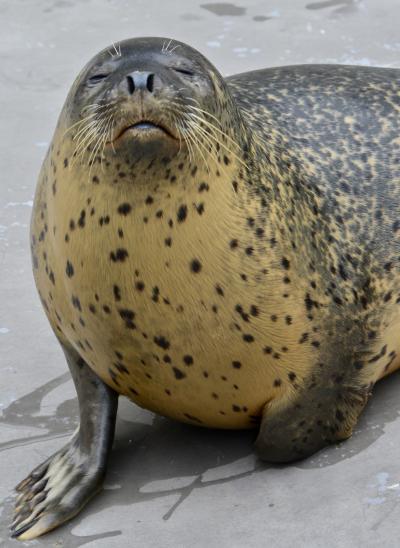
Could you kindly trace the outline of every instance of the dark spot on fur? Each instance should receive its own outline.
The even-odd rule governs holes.
[[[197,259],[193,259],[190,264],[191,271],[195,273],[199,273],[202,267],[202,266],[199,260]]]
[[[178,380],[180,380],[186,377],[186,374],[179,369],[180,368],[174,367],[172,368],[175,378]]]
[[[209,189],[209,185],[207,183],[203,182],[199,185],[198,189],[200,193],[204,191],[208,191]]]
[[[224,292],[220,285],[218,283],[215,287],[216,291],[220,296],[224,296]]]
[[[185,205],[181,205],[178,210],[177,215],[177,220],[180,224],[181,223],[186,220],[187,214],[187,206]]]
[[[78,224],[80,228],[83,228],[85,225],[86,210],[82,210],[80,214],[80,216],[78,220]]]
[[[81,312],[82,310],[81,304],[79,298],[73,295],[72,294],[71,301],[74,307],[75,308]]]
[[[170,347],[170,344],[168,340],[163,336],[155,336],[153,340],[157,345],[166,350]]]
[[[183,355],[183,360],[185,364],[185,365],[189,366],[193,364],[193,357],[190,355],[185,355],[184,357]]]
[[[113,250],[110,254],[110,259],[114,262],[124,262],[127,257],[128,257],[128,253],[126,249],[120,248],[119,248],[114,252]]]
[[[287,270],[290,269],[290,264],[289,260],[285,257],[282,257],[281,263],[282,263],[283,268]]]
[[[67,259],[66,268],[66,274],[70,279],[74,274],[74,269],[72,263],[68,260]]]
[[[131,212],[131,208],[132,209],[130,204],[125,202],[125,203],[120,204],[118,207],[118,213],[125,216],[129,214]]]
[[[119,286],[115,285],[114,284],[113,289],[114,297],[116,301],[120,301],[121,299],[121,292]]]

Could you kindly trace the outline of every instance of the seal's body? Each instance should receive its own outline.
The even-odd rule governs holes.
[[[112,56],[102,51],[80,74],[69,95],[39,179],[32,220],[32,252],[35,278],[44,308],[65,353],[77,388],[81,411],[81,428],[70,443],[22,482],[13,534],[21,539],[34,538],[74,516],[101,484],[113,435],[118,393],[127,396],[139,405],[172,418],[204,426],[227,428],[260,427],[255,447],[265,460],[286,462],[309,455],[326,444],[349,437],[376,380],[399,367],[400,239],[400,70],[322,65],[259,70],[224,79],[198,52],[178,42],[167,48],[159,38],[124,41]]]

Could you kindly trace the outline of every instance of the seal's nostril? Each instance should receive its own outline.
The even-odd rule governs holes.
[[[153,92],[154,86],[154,74],[150,74],[148,75],[147,84],[147,88],[149,92]]]
[[[132,76],[127,76],[128,88],[130,94],[133,94],[135,90],[135,86],[134,79],[133,80]]]
[[[155,78],[155,74],[153,73],[142,71],[135,71],[126,76],[128,86],[128,90],[131,95],[136,92],[141,91],[147,91],[152,94],[154,90]]]

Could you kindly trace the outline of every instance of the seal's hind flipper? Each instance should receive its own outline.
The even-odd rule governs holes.
[[[286,463],[306,458],[329,444],[338,442],[349,438],[362,410],[366,403],[370,394],[370,386],[355,388],[339,386],[326,388],[316,385],[300,391],[296,398],[286,405],[279,401],[267,403],[264,409],[259,433],[255,443],[255,450],[260,458],[269,462]]]
[[[18,495],[16,503],[14,520],[11,527],[11,535],[21,540],[27,540],[35,538],[55,528],[75,516],[95,493],[100,489],[105,473],[108,456],[113,440],[118,398],[117,394],[100,380],[74,350],[63,348],[70,368],[78,395],[80,414],[80,426],[69,442],[61,449],[32,471],[30,475],[17,486]]]

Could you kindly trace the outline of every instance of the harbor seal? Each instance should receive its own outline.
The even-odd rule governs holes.
[[[100,52],[83,69],[70,90],[39,177],[32,216],[31,241],[34,276],[43,307],[66,356],[77,391],[81,418],[79,428],[67,445],[33,471],[20,485],[12,534],[22,540],[34,538],[72,518],[101,486],[114,434],[118,395],[125,395],[144,408],[195,425],[222,428],[257,428],[256,451],[263,460],[286,463],[307,456],[328,444],[348,438],[377,380],[399,368],[400,276],[400,71],[395,69],[328,65],[306,65],[265,69],[223,78],[207,59],[188,45],[159,38],[134,38]]]

